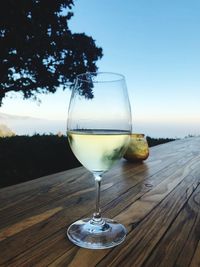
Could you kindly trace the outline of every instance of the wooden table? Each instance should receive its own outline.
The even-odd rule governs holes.
[[[151,267],[160,266],[176,266],[183,267],[187,266],[194,267],[200,266],[200,138],[187,138],[151,148],[149,159],[143,163],[132,164],[123,160],[105,175],[102,186],[101,203],[103,213],[105,217],[114,218],[125,225],[128,231],[127,239],[120,245],[112,249],[100,250],[91,250],[79,248],[66,239],[65,234],[67,226],[77,219],[90,216],[94,209],[95,197],[93,177],[82,167],[59,173],[21,184],[5,188],[0,190],[0,266],[78,266],[82,267],[87,266],[123,266],[147,266]]]

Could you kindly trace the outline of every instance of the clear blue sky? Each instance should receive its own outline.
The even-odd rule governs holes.
[[[132,0],[123,1],[119,0],[75,0],[74,15],[70,22],[70,27],[73,32],[84,32],[96,39],[96,44],[102,47],[104,56],[98,63],[99,71],[110,71],[125,74],[133,113],[133,129],[138,132],[143,132],[148,135],[161,136],[179,136],[191,133],[200,135],[200,0],[194,0],[142,0],[138,1]],[[6,113],[61,120],[65,119],[66,115],[69,96],[69,92],[58,92],[57,94],[41,97],[42,102],[40,106],[30,101],[22,101],[19,97],[14,99],[7,99],[0,111]]]

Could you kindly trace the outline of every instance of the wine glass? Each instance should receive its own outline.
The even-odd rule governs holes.
[[[96,210],[91,218],[82,219],[71,224],[67,231],[68,238],[75,244],[81,247],[92,249],[103,249],[113,247],[123,242],[126,236],[126,230],[123,225],[113,220],[102,217],[100,207],[100,190],[102,175],[106,172],[124,155],[129,143],[131,132],[131,112],[128,94],[124,76],[119,74],[107,72],[91,73],[92,72],[78,75],[71,96],[69,107],[67,125],[67,132],[68,138],[72,151],[85,168],[86,168],[93,174],[96,186]]]

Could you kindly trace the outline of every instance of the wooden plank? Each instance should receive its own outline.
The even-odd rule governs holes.
[[[127,238],[126,242],[120,247],[115,248],[101,260],[96,266],[129,266],[138,267],[143,266],[148,259],[154,249],[160,241],[173,222],[177,215],[183,207],[194,190],[197,186],[197,183],[194,178],[191,182],[191,177],[186,177],[176,189],[174,190],[150,213],[131,231]],[[157,261],[158,265],[160,262],[158,259]],[[148,266],[154,266],[153,264]],[[167,264],[164,266],[168,266]]]
[[[97,251],[78,248],[65,239],[66,224],[68,225],[73,221],[81,217],[88,216],[93,211],[94,193],[93,180],[88,176],[88,172],[81,168],[42,178],[31,182],[0,190],[0,210],[1,222],[0,263],[9,266],[54,266],[106,266],[135,266],[141,266],[148,263],[149,257],[153,257],[157,247],[163,247],[162,240],[168,240],[166,234],[171,235],[168,231],[169,226],[175,221],[181,223],[179,216],[184,210],[183,206],[194,205],[191,201],[186,205],[188,199],[197,187],[199,180],[199,169],[200,143],[198,138],[187,140],[182,140],[152,148],[150,158],[143,164],[130,164],[123,160],[105,176],[102,193],[102,210],[106,216],[116,218],[127,226],[129,233],[125,242],[114,249]],[[187,227],[176,237],[178,242],[184,232],[188,232],[188,240],[193,240],[193,245],[188,247],[187,243],[181,248],[186,251],[190,247],[190,260],[194,267],[198,260],[198,253],[197,238],[194,243],[198,219],[192,220],[184,214],[189,223],[191,232]],[[181,254],[177,253],[177,263],[182,265]],[[194,255],[195,245],[197,251]]]
[[[1,241],[22,231],[36,224],[48,219],[55,214],[63,209],[62,207],[58,207],[51,210],[49,210],[41,214],[30,217],[28,219],[24,220],[21,221],[13,225],[11,226],[13,227],[7,227],[3,229],[1,229],[0,236],[0,241]]]
[[[80,185],[82,180],[88,176],[88,172],[84,168],[80,168],[76,168],[76,171],[71,170],[56,174],[51,175],[41,178],[20,184],[13,186],[1,189],[0,192],[0,211],[7,210],[14,208],[19,208],[15,211],[17,212],[20,207],[21,207],[22,212],[25,208],[21,205],[22,203],[26,204],[26,201],[30,205],[31,203],[30,209],[33,205],[32,201],[37,197],[42,201],[42,197],[47,196],[47,198],[50,193],[53,196],[55,193],[55,197],[58,197],[58,192],[63,195],[67,186],[67,190],[73,189],[73,185]],[[36,207],[38,203],[34,203]]]
[[[72,248],[73,252],[72,254],[74,255],[76,254],[76,255],[73,260],[73,262],[82,262],[83,257],[86,261],[86,262],[91,261],[90,264],[92,264],[92,262],[96,263],[97,258],[99,262],[102,256],[103,257],[106,255],[104,254],[109,252],[108,251],[107,249],[105,253],[102,252],[104,251],[98,252],[91,251],[91,254],[89,258],[85,259],[84,254],[85,253],[84,251],[86,250],[82,249],[78,250],[77,253],[75,253],[73,249]],[[59,263],[58,266],[60,265],[62,260],[63,262],[63,263],[70,260],[68,259],[69,251],[66,251],[62,256],[57,259],[56,264]],[[141,205],[141,213],[142,211],[141,215],[143,215],[143,208]],[[131,229],[131,227],[129,225],[129,221],[126,226],[130,227],[129,228],[130,231]],[[42,261],[45,259],[43,258],[41,263],[45,265],[46,262]],[[158,188],[156,188],[154,192],[154,193],[157,192],[158,194]],[[134,225],[135,227],[136,223],[134,222],[131,226]],[[189,195],[190,190],[188,190],[187,192]],[[94,253],[95,255],[95,260],[93,257]],[[167,185],[169,181],[167,182],[166,180],[166,185]],[[151,196],[153,196],[153,192],[152,191]],[[152,208],[154,208],[154,204],[153,203]],[[151,197],[148,199],[152,199]],[[89,254],[89,253],[90,252],[86,253]],[[163,193],[162,194],[164,197]],[[136,219],[138,219],[137,217]],[[27,258],[26,256],[25,258]],[[183,172],[184,174],[184,171]],[[185,195],[184,196],[185,198]]]
[[[182,211],[179,215],[179,219],[178,217],[177,220],[183,219],[185,212],[189,216],[188,220],[183,222],[183,227],[181,233],[179,228],[177,232],[181,235],[179,235],[179,239],[182,244],[184,237],[186,237],[188,231],[190,231],[188,234],[187,238],[176,261],[176,265],[179,266],[189,266],[192,261],[196,259],[196,267],[200,267],[200,247],[199,250],[199,254],[198,251],[198,245],[200,241],[200,184],[192,196],[189,200],[187,204],[185,206],[183,212]],[[195,249],[198,254],[198,255],[194,256],[194,253]],[[192,221],[194,222],[191,228],[189,230],[189,227],[192,223]],[[195,267],[194,263],[193,264]]]
[[[52,229],[56,229],[53,231],[58,231],[59,227],[63,232],[63,218],[69,221],[68,215],[64,209],[63,212],[58,213],[56,218],[47,222],[42,222],[41,224],[37,224],[29,233],[29,230],[25,231],[20,235],[16,236],[11,239],[13,243],[20,242],[16,240],[19,239],[22,244],[26,244],[26,246],[22,246],[16,249],[10,249],[10,239],[6,240],[2,245],[5,254],[6,256],[6,250],[10,257],[11,250],[14,253],[20,253],[22,249],[31,247],[34,243],[32,242],[40,242],[41,238],[45,238],[51,233]],[[137,184],[137,191],[139,195],[134,195],[130,190],[128,191],[129,197],[128,199],[126,193],[125,197],[126,201],[119,202],[129,206],[130,206],[130,203],[134,202],[137,198],[142,196],[146,192],[150,191],[152,187],[145,187],[147,191],[141,189],[141,185]],[[167,180],[165,181],[165,185],[169,184],[171,179],[174,184],[174,178],[169,177],[165,174],[171,175],[171,177],[174,172],[174,167],[172,164],[172,170],[165,172],[164,176]],[[114,210],[112,204],[109,209],[111,214],[109,214],[113,216],[121,210],[123,211],[126,206],[121,205],[119,208],[119,204]],[[152,177],[152,183],[154,179],[154,185],[159,184],[162,180],[162,175],[156,173],[156,177]],[[73,215],[72,218],[77,219],[77,214],[79,214],[78,206],[70,215]],[[82,202],[84,206],[80,208],[83,211],[87,205],[86,198],[89,196],[85,196],[85,202]],[[103,193],[103,199],[106,200],[106,198],[112,196],[112,195],[105,193],[105,197]],[[40,231],[40,236],[35,235],[36,231]],[[155,190],[156,194],[159,189],[157,187]],[[155,194],[153,190],[150,195]],[[157,180],[159,176],[160,179],[156,182],[156,178]],[[176,174],[179,176],[180,171]],[[47,227],[43,226],[45,223]],[[163,186],[161,185],[161,191]],[[178,179],[177,183],[180,181]],[[112,189],[110,187],[109,191]],[[75,202],[72,202],[72,206],[73,204]],[[115,193],[115,191],[112,192]],[[182,168],[181,171],[182,173]],[[136,208],[137,210],[137,205]],[[44,259],[44,254],[43,257]]]
[[[196,249],[191,262],[190,265],[190,267],[200,267],[200,241],[199,241]]]
[[[164,267],[166,266],[171,267],[175,264],[178,266],[189,266],[193,256],[193,254],[198,243],[200,237],[199,233],[200,233],[199,227],[200,223],[200,215],[199,211],[200,199],[200,186],[198,186],[189,199],[185,204],[182,209],[179,213],[166,233],[159,242],[144,266],[147,267],[155,266]],[[198,202],[195,201],[198,199]]]

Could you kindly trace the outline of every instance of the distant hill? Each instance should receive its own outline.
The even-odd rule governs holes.
[[[13,136],[16,134],[10,130],[12,129],[10,129],[4,124],[0,124],[0,137],[4,137]]]
[[[21,116],[10,114],[8,114],[0,112],[0,125],[2,124],[6,125],[15,132],[16,135],[33,135],[36,133],[42,134],[46,133],[47,134],[51,133],[56,134],[61,131],[62,135],[66,133],[66,120],[46,119],[39,118],[28,116]]]

